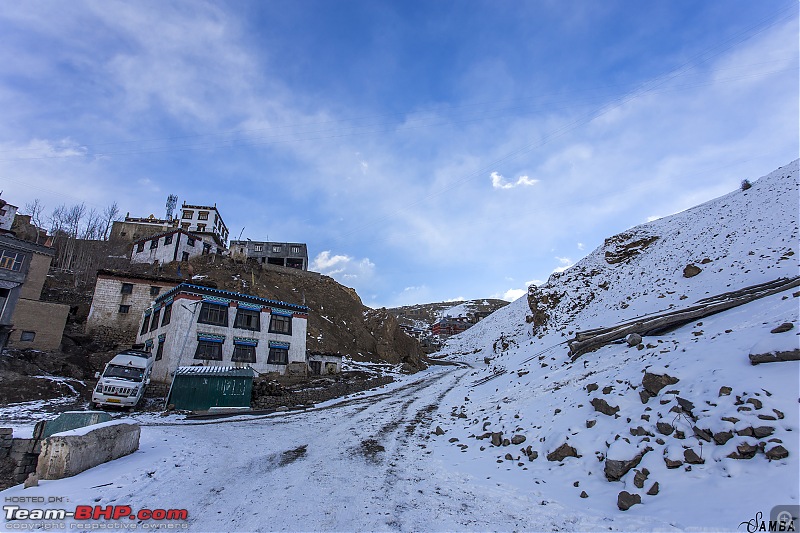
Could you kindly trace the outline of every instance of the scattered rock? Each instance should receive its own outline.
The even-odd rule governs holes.
[[[691,278],[697,275],[702,272],[702,269],[693,264],[688,264],[683,271],[683,276],[686,278]]]
[[[525,442],[526,438],[524,435],[514,435],[511,440],[511,444],[516,445],[520,444],[524,442]]]
[[[773,412],[776,414],[777,418],[781,420],[784,419],[784,413],[779,410],[775,409],[773,409]]]
[[[698,456],[696,452],[695,453],[693,449],[689,448],[689,449],[684,450],[684,458],[686,463],[693,464],[704,464],[704,460]]]
[[[590,383],[592,384],[588,384],[586,388],[587,392],[590,393],[596,390],[598,390],[599,386],[595,383]]]
[[[779,460],[788,457],[789,453],[783,446],[779,445],[773,447],[766,451],[766,457],[771,460]]]
[[[636,333],[631,333],[626,337],[626,341],[629,347],[633,347],[638,345],[642,343],[642,336]]]
[[[678,468],[683,464],[682,461],[676,460],[672,460],[669,458],[665,456],[664,459],[667,468],[669,469],[673,469]]]
[[[763,406],[762,402],[756,398],[748,398],[745,403],[749,403],[753,405],[756,410],[760,410]]]
[[[615,460],[607,459],[605,460],[604,473],[608,481],[617,481],[639,464],[642,458],[651,448],[646,448],[630,460]]]
[[[730,395],[732,391],[732,388],[728,386],[722,386],[719,391],[718,397]]]
[[[800,349],[792,349],[794,350],[780,351],[758,354],[750,353],[749,358],[752,365],[763,363],[781,362],[788,361],[796,361],[800,360]]]
[[[660,433],[664,435],[669,435],[674,431],[674,427],[671,424],[659,421],[656,423],[656,427],[659,432]]]
[[[729,430],[728,431],[724,431],[713,434],[713,438],[716,444],[722,445],[729,441],[733,436],[733,431]]]
[[[509,439],[505,438],[502,442],[502,446],[509,446],[511,443]]]
[[[449,440],[450,443],[458,442],[459,439],[455,437],[451,438]]]
[[[502,442],[502,432],[493,432],[491,435],[491,439],[492,445],[497,446],[501,446]]]
[[[666,374],[662,375],[649,373],[645,373],[642,380],[642,386],[651,396],[655,397],[664,387],[678,383],[679,379]]]
[[[584,491],[582,491],[580,495],[580,498],[588,498],[588,494]]]
[[[587,420],[586,423],[586,428],[591,428],[595,425],[597,421],[595,420]]]
[[[593,398],[590,403],[596,411],[606,415],[611,416],[615,415],[621,409],[617,406],[612,406],[607,403],[605,399],[599,398]]]
[[[759,446],[745,442],[737,445],[737,451],[741,458],[749,459],[755,456],[756,452],[758,451],[758,447]]]
[[[641,399],[642,404],[646,404],[649,400],[651,396],[650,395],[646,390],[641,390],[643,391],[639,391],[640,401]]]
[[[659,492],[659,484],[658,482],[654,482],[654,483],[651,487],[647,492],[647,494],[653,496],[658,494]]]
[[[747,436],[751,437],[754,436],[753,428],[751,427],[747,427],[736,431],[737,436]]]
[[[437,425],[434,432],[437,435],[442,435],[445,433],[440,426]]]
[[[636,436],[653,436],[653,435],[641,426],[636,427],[638,428],[631,428],[630,431],[631,435]]]
[[[635,470],[635,473],[633,483],[637,488],[642,489],[644,485],[644,483],[647,479],[649,475],[649,471],[645,468],[641,470]]]
[[[577,488],[578,486],[579,488],[579,481],[575,481],[573,484],[573,486]]]
[[[509,453],[508,452],[505,456],[505,459],[508,460],[514,460],[513,456]]]
[[[695,407],[693,403],[685,399],[680,397],[676,397],[676,401],[683,411],[686,414],[693,418],[695,417],[692,411]]]
[[[547,455],[547,461],[561,461],[568,457],[579,457],[576,449],[566,443],[564,443],[555,450]]]
[[[606,395],[612,392],[613,390],[613,386],[607,386],[602,389],[602,393]]]
[[[708,431],[699,428],[695,426],[692,428],[695,436],[699,437],[698,438],[707,442],[711,442],[713,438],[712,434]]]
[[[757,438],[761,439],[762,438],[768,437],[773,434],[775,428],[767,426],[762,426],[753,428],[753,435]]]
[[[771,421],[776,421],[777,419],[776,417],[772,415],[758,414],[757,416],[760,420]]]
[[[782,333],[790,331],[795,326],[791,323],[786,322],[782,324],[770,331],[770,333],[776,334],[778,333]]]
[[[631,508],[633,505],[641,503],[641,497],[637,494],[632,494],[625,491],[621,491],[618,496],[618,502],[617,500],[618,507],[621,511],[625,511]]]

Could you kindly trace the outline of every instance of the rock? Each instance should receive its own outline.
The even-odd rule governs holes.
[[[605,396],[613,391],[613,386],[607,386],[602,389],[602,392]]]
[[[629,347],[633,347],[638,345],[642,343],[642,336],[636,333],[631,333],[626,337],[626,341]]]
[[[704,464],[704,460],[698,456],[696,452],[695,453],[693,449],[689,448],[689,449],[684,450],[684,458],[686,463],[693,464]]]
[[[641,497],[637,494],[632,494],[625,491],[621,491],[618,496],[618,502],[617,500],[618,507],[621,511],[625,511],[631,508],[633,505],[641,503]]]
[[[38,486],[38,483],[39,479],[35,472],[31,472],[25,480],[24,483],[24,487],[25,489]],[[788,457],[788,452],[787,455]]]
[[[665,445],[665,440],[660,438],[656,438],[655,441],[657,443],[662,446]]]
[[[524,435],[514,435],[511,440],[511,444],[516,445],[520,444],[524,442],[525,442],[526,438]]]
[[[547,455],[547,461],[561,461],[568,457],[579,457],[576,449],[566,443],[564,443],[552,452]]]
[[[586,388],[588,394],[596,390],[598,390],[599,386],[595,383],[590,383],[592,384],[588,384]]]
[[[450,438],[448,442],[452,443],[457,442],[458,442],[459,439],[455,437],[451,438]]]
[[[617,481],[639,464],[642,458],[651,448],[646,448],[630,460],[617,460],[605,459],[604,473],[608,481]]]
[[[510,445],[511,443],[509,439],[505,438],[502,442],[502,446],[504,446],[505,447]]]
[[[739,419],[735,417],[722,417],[721,420],[730,422],[734,424],[735,424],[739,422]]]
[[[784,419],[784,413],[779,410],[775,409],[773,409],[773,411],[776,415],[777,419],[781,419],[780,420]]]
[[[615,415],[621,409],[617,406],[612,406],[607,403],[605,399],[599,398],[593,398],[590,403],[596,411],[606,415],[611,416]]]
[[[753,435],[757,438],[761,439],[772,435],[774,431],[774,427],[764,426],[753,428]]]
[[[707,264],[712,262],[710,258],[707,257],[700,261],[700,264]]]
[[[643,391],[639,391],[640,401],[641,399],[642,404],[646,404],[652,396],[645,390],[641,390]]]
[[[491,439],[492,445],[497,446],[501,446],[502,442],[502,432],[493,432],[491,435]]]
[[[631,435],[636,436],[653,436],[653,435],[641,426],[636,427],[635,429],[631,428],[630,431]]]
[[[749,459],[755,456],[755,455],[758,450],[758,446],[745,442],[737,445],[737,450],[738,454],[744,458]]]
[[[777,445],[767,450],[765,454],[768,459],[773,460],[779,460],[788,457],[789,453],[783,446]]]
[[[588,494],[584,491],[582,491],[580,495],[580,498],[588,498]]]
[[[646,468],[641,470],[636,470],[635,473],[633,483],[637,488],[642,489],[644,485],[644,483],[647,479],[649,475],[649,471]]]
[[[788,361],[796,361],[800,360],[800,349],[794,349],[792,350],[772,352],[760,354],[749,353],[749,358],[752,365],[763,363],[781,362]]]
[[[665,374],[663,375],[649,373],[645,373],[642,380],[642,386],[651,396],[655,397],[664,387],[678,383],[679,379]]]
[[[747,398],[746,403],[753,405],[756,410],[760,410],[763,406],[762,402],[756,398]]]
[[[656,423],[656,427],[659,432],[660,433],[664,435],[669,435],[674,431],[674,427],[671,424],[659,421]]]
[[[729,441],[733,436],[733,431],[729,430],[728,431],[724,431],[713,434],[713,438],[716,444],[722,445]]]
[[[732,388],[728,386],[722,386],[719,391],[718,397],[730,395],[732,392]]]
[[[673,469],[678,468],[683,464],[682,461],[676,460],[672,460],[669,458],[665,456],[664,459],[667,468],[669,469]]]
[[[573,486],[577,488],[578,486],[579,488],[579,481],[575,481],[573,484]]]
[[[692,411],[695,407],[693,403],[685,399],[680,397],[676,397],[677,402],[685,414],[687,414],[693,418],[694,416]]]
[[[439,426],[437,425],[434,432],[437,435],[442,435],[444,434],[444,430]]]
[[[711,442],[713,438],[712,434],[708,431],[699,428],[695,426],[692,428],[695,436],[699,437],[698,438],[707,442]]]
[[[587,420],[586,423],[586,428],[593,428],[597,421],[595,420]]]
[[[538,451],[531,451],[528,455],[529,462],[531,462],[537,459],[538,457]]]
[[[753,429],[752,427],[747,427],[736,431],[737,436],[754,436]]]
[[[651,487],[647,492],[647,494],[653,496],[658,494],[659,492],[659,484],[658,482],[654,482],[654,483]]]
[[[768,421],[776,421],[777,419],[776,417],[772,415],[758,414],[757,417],[758,419]]]
[[[688,264],[683,271],[683,276],[686,278],[691,278],[697,275],[702,272],[702,269],[693,264]]]
[[[794,327],[792,323],[784,323],[770,331],[770,333],[775,334],[786,332],[790,331]]]
[[[508,452],[505,456],[505,459],[508,460],[514,460],[513,456],[509,453]]]

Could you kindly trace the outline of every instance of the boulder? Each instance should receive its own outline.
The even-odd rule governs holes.
[[[693,464],[704,464],[704,460],[698,456],[696,452],[695,453],[693,449],[689,448],[689,449],[684,450],[684,458],[686,463]]]
[[[621,511],[625,511],[631,508],[633,505],[641,503],[641,497],[637,494],[632,494],[625,491],[621,491],[618,496],[618,502],[617,500],[618,507]]]
[[[638,345],[642,343],[642,336],[637,333],[631,333],[626,337],[626,341],[629,347],[633,347]]]
[[[702,269],[693,264],[688,264],[683,270],[683,276],[686,278],[691,278],[697,275],[702,272]]]
[[[659,492],[659,484],[658,482],[654,482],[654,483],[651,487],[647,492],[647,494],[653,496],[658,494]]]
[[[525,442],[526,438],[524,435],[514,435],[511,440],[511,444],[516,445],[520,444],[524,442]]]
[[[789,456],[789,452],[781,445],[777,445],[767,450],[765,454],[768,459],[773,460],[778,460],[783,459]]]
[[[586,428],[593,428],[597,421],[593,419],[591,420],[587,420],[586,423]]]
[[[440,426],[437,425],[434,432],[437,435],[442,435],[445,433]]]
[[[640,463],[642,458],[651,448],[646,448],[630,460],[619,460],[605,459],[604,473],[608,481],[617,481]]]
[[[682,461],[677,460],[673,460],[665,456],[664,459],[667,468],[669,469],[673,469],[678,468],[683,464]]]
[[[713,438],[716,444],[722,445],[729,441],[733,436],[733,431],[729,430],[728,431],[724,431],[713,434]]]
[[[492,445],[497,446],[501,446],[503,441],[502,436],[502,432],[493,432],[491,435],[491,439]]]
[[[787,322],[780,325],[770,331],[770,333],[775,334],[782,333],[790,331],[794,327],[792,323]]]
[[[660,433],[664,435],[669,435],[674,431],[674,427],[670,424],[665,422],[658,421],[656,424],[656,427],[659,432]]]
[[[580,457],[578,454],[576,449],[566,443],[564,443],[547,455],[547,461],[561,461],[568,457]]]
[[[718,395],[719,397],[724,396],[730,395],[732,392],[732,388],[728,386],[722,386],[719,391]]]
[[[773,434],[775,428],[767,426],[762,426],[753,428],[753,435],[757,438],[762,439],[760,438],[765,438]]]
[[[584,491],[582,491],[580,495],[580,497],[586,499],[584,498],[588,498],[588,494]]]
[[[645,468],[639,470],[635,470],[635,473],[633,483],[637,488],[642,489],[644,485],[644,483],[647,479],[649,475],[649,471]]]
[[[606,415],[611,416],[615,415],[621,409],[617,406],[612,406],[607,403],[605,399],[599,398],[593,398],[590,403],[596,411]]]
[[[664,387],[678,383],[680,379],[664,374],[645,373],[642,380],[642,386],[652,397],[657,396],[658,394]]]

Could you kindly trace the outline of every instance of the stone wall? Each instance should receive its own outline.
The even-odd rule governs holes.
[[[349,382],[335,382],[322,388],[318,382],[308,389],[289,392],[277,396],[261,395],[257,397],[255,393],[250,406],[255,409],[267,409],[279,407],[288,407],[319,403],[350,394],[375,388],[393,382],[393,377],[383,376],[365,380],[361,380]]]
[[[12,428],[0,428],[0,471],[4,475],[0,475],[0,490],[24,482],[28,475],[35,471],[40,450],[40,441],[33,439],[13,439]]]

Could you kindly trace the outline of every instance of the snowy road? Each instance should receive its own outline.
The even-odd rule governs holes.
[[[470,367],[435,367],[370,395],[352,397],[312,411],[236,421],[224,420],[196,423],[147,419],[151,425],[143,427],[140,450],[132,455],[64,480],[41,482],[39,487],[23,490],[17,486],[2,493],[3,497],[22,496],[68,497],[70,505],[129,505],[134,509],[188,509],[190,529],[200,531],[324,531],[391,530],[413,531],[456,530],[590,530],[612,526],[635,529],[646,525],[633,520],[624,524],[601,517],[577,514],[553,502],[543,505],[541,492],[522,491],[492,480],[490,463],[481,461],[471,468],[452,460],[460,451],[444,437],[431,438],[431,421],[442,403],[469,381]]]

